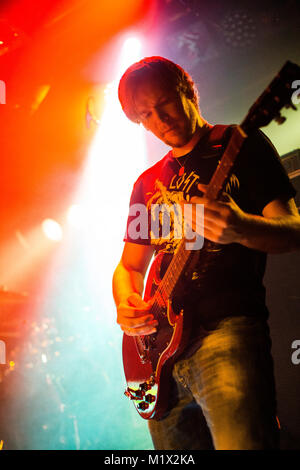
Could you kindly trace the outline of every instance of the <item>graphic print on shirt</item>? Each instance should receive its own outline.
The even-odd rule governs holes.
[[[169,191],[159,179],[156,179],[153,194],[150,193],[146,194],[151,196],[147,202],[147,209],[150,214],[151,226],[150,232],[151,244],[155,245],[156,249],[159,250],[163,249],[166,253],[174,253],[179,245],[181,239],[176,236],[182,223],[179,218],[181,214],[179,208],[179,203],[184,200],[184,195],[183,191]],[[157,230],[153,230],[154,226],[159,228]]]
[[[184,200],[189,202],[191,193],[193,188],[193,195],[195,194],[197,186],[200,181],[200,176],[193,171],[185,172],[181,175],[175,173],[168,186],[164,185],[157,177],[154,184],[154,191],[146,194],[149,198],[147,201],[147,209],[149,214],[150,224],[150,233],[151,243],[157,251],[162,250],[167,253],[175,253],[184,234],[184,223],[183,216],[180,204]],[[233,188],[239,188],[239,181],[235,174],[232,174],[225,188],[224,194],[230,194]]]

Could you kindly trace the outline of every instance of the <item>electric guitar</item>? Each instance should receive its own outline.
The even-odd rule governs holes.
[[[125,393],[133,402],[140,416],[146,419],[160,419],[167,413],[170,406],[170,384],[173,365],[186,346],[189,336],[190,328],[189,315],[178,309],[172,308],[172,301],[175,295],[187,286],[195,264],[201,262],[201,250],[186,250],[186,240],[182,238],[166,269],[161,269],[168,254],[161,253],[157,255],[152,264],[147,279],[144,296],[145,301],[151,301],[151,307],[150,311],[158,322],[156,333],[144,336],[123,336],[123,363],[127,386]],[[283,67],[250,109],[246,117],[239,126],[235,126],[220,162],[213,175],[207,189],[205,197],[212,200],[217,200],[221,195],[231,173],[232,168],[242,146],[249,133],[267,125],[274,119],[281,124],[287,119],[280,114],[282,107],[290,107],[297,110],[291,100],[293,92],[292,87],[294,81],[300,77],[300,67],[288,60]],[[209,243],[212,254],[217,244]]]

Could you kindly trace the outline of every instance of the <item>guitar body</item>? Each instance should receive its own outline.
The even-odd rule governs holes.
[[[124,371],[128,387],[125,393],[133,402],[139,414],[145,419],[160,419],[168,410],[170,402],[170,389],[172,369],[176,359],[185,346],[184,340],[189,331],[187,319],[184,320],[183,309],[178,313],[172,309],[172,299],[164,299],[158,295],[159,302],[152,306],[151,311],[158,322],[157,332],[151,335],[134,337],[123,334],[123,359]],[[163,273],[163,266],[171,255],[160,253],[155,258],[150,268],[145,289],[144,300],[148,301],[152,299],[160,285]]]

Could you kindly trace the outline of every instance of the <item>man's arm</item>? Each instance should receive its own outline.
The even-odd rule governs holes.
[[[117,322],[125,333],[129,335],[143,335],[150,334],[156,331],[155,327],[157,323],[149,312],[149,304],[143,301],[142,296],[144,285],[144,277],[153,254],[154,250],[152,246],[142,245],[126,242],[121,259],[114,273],[113,280],[113,292],[114,298],[117,308]]]
[[[300,249],[300,217],[294,199],[290,199],[287,201],[280,199],[276,199],[267,204],[263,210],[263,216],[247,215],[242,226],[240,242],[247,247],[271,253],[281,253],[295,251]]]
[[[204,237],[214,242],[223,244],[234,243],[239,243],[249,248],[271,253],[282,253],[290,251],[295,251],[300,249],[300,217],[294,199],[287,200],[279,198],[268,203],[264,208],[261,216],[246,213],[239,208],[232,198],[228,197],[230,202],[210,201],[204,198],[193,197],[190,202],[200,204],[204,204]]]

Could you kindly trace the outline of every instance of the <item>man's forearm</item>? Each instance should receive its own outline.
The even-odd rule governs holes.
[[[134,292],[138,293],[142,296],[144,284],[144,278],[142,274],[136,271],[128,270],[121,261],[117,267],[114,273],[113,280],[113,294],[116,306],[118,306],[121,302],[125,300]]]
[[[256,250],[272,253],[281,253],[298,250],[300,249],[300,217],[294,216],[289,216],[269,218],[249,214],[245,214],[244,218],[239,231],[239,235],[237,241],[243,245]]]

